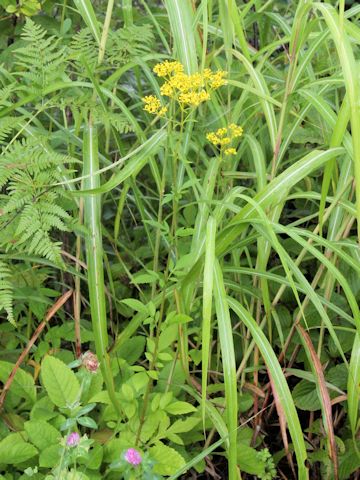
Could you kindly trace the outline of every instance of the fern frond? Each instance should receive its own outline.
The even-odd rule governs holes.
[[[129,123],[127,119],[124,114],[116,112],[109,111],[105,111],[101,106],[97,105],[91,110],[93,118],[96,123],[100,123],[108,126],[112,126],[120,133],[128,133],[133,131],[133,127]]]
[[[133,57],[137,57],[149,52],[154,38],[151,24],[146,24],[139,26],[134,25],[122,28],[114,32],[110,32],[109,39],[110,46],[108,50],[110,53],[108,57],[109,64],[125,64]]]
[[[44,214],[40,205],[34,204],[36,205],[26,205],[24,209],[22,210],[16,232],[16,246],[20,246],[26,244],[26,250],[30,253],[34,253],[42,256],[56,263],[61,263],[61,257],[60,252],[61,242],[54,242],[50,239],[49,232],[54,227],[61,230],[67,230],[67,228],[63,222],[54,214]]]
[[[12,131],[18,128],[19,124],[23,119],[23,117],[5,117],[1,119],[0,120],[0,145],[5,143],[6,138],[7,138]]]
[[[4,262],[0,260],[0,312],[4,309],[7,315],[7,319],[12,323],[16,323],[14,321],[13,306],[13,286],[10,280],[11,276],[11,271],[9,265]]]
[[[5,106],[9,106],[11,102],[11,96],[18,86],[17,86],[16,82],[14,82],[0,89],[0,105],[1,107]]]
[[[69,47],[68,54],[68,59],[73,62],[76,69],[84,72],[84,66],[83,59],[86,63],[93,71],[97,64],[98,50],[98,46],[89,28],[83,28],[73,37]]]
[[[122,113],[110,112],[109,115],[109,120],[112,126],[116,129],[118,133],[122,134],[132,132],[134,128],[130,125],[128,121]]]
[[[14,142],[0,157],[0,185],[7,195],[0,198],[2,213],[0,217],[0,229],[4,228],[4,240],[2,244],[7,251],[15,249],[43,256],[56,263],[61,263],[60,248],[60,243],[51,240],[52,231],[69,231],[68,224],[72,218],[60,203],[64,195],[64,189],[60,186],[54,187],[50,186],[60,181],[62,174],[58,168],[76,160],[53,151],[45,142],[43,138],[33,137],[29,139]],[[9,223],[11,227],[12,237],[10,237]]]
[[[54,36],[45,38],[47,33],[41,26],[34,23],[31,19],[27,18],[21,36],[26,45],[15,50],[16,64],[22,70],[15,74],[22,77],[27,82],[22,88],[35,93],[41,93],[44,88],[60,78],[65,70],[66,64],[65,60],[66,56],[66,51],[65,47],[59,47],[59,40]]]

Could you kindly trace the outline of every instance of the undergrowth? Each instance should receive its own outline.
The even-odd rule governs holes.
[[[191,478],[208,479],[357,479],[359,474],[360,296],[360,164],[359,5],[355,2],[190,0],[138,1],[0,0],[0,382],[0,479],[70,480]]]

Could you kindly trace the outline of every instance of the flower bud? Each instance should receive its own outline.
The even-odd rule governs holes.
[[[79,444],[80,440],[80,436],[78,432],[73,432],[69,434],[66,439],[66,445],[70,447],[75,447]]]
[[[140,454],[137,450],[133,448],[129,448],[125,453],[124,457],[127,462],[132,465],[135,466],[139,465],[142,462],[142,458]]]
[[[99,366],[99,362],[97,356],[93,353],[90,351],[88,351],[83,354],[81,358],[82,364],[88,371],[95,374],[98,370]]]

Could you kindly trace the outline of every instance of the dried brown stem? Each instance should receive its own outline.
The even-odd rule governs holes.
[[[49,310],[46,315],[45,319],[39,324],[32,337],[29,341],[26,347],[23,351],[19,357],[6,382],[5,382],[3,390],[0,396],[0,411],[3,407],[4,401],[13,381],[17,371],[27,355],[46,325],[49,321],[56,313],[67,301],[71,296],[73,294],[73,290],[71,289],[61,296]]]

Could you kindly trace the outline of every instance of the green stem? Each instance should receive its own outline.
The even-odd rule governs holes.
[[[110,23],[114,4],[114,0],[109,0],[108,2],[106,14],[103,26],[103,29],[99,48],[98,61],[99,66],[102,62],[104,58],[106,44],[109,31]]]

